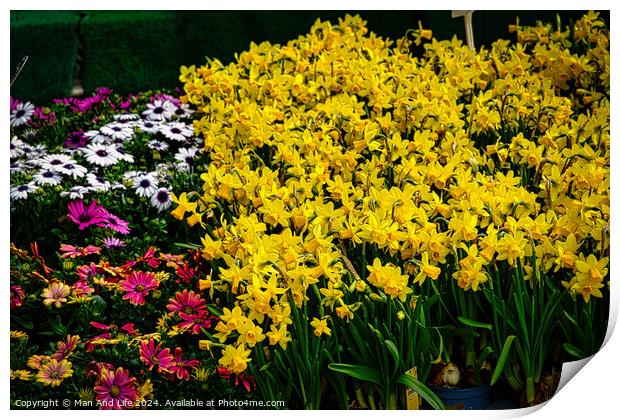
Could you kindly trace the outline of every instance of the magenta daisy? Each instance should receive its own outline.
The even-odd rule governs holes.
[[[147,272],[135,271],[126,277],[126,279],[120,282],[119,285],[122,289],[122,290],[128,292],[123,297],[124,301],[128,299],[133,305],[143,305],[145,302],[145,298],[151,290],[155,290],[158,286],[158,282],[153,273]]]
[[[68,218],[78,225],[79,229],[82,230],[92,225],[104,222],[106,210],[97,204],[96,200],[94,200],[86,207],[82,199],[78,200],[69,201],[68,207],[69,213]]]
[[[152,338],[147,342],[143,342],[140,347],[140,358],[147,366],[151,371],[153,367],[157,367],[157,373],[168,372],[174,360],[169,348],[161,349],[161,342],[156,347]]]
[[[170,368],[170,377],[171,381],[175,377],[179,379],[189,380],[190,376],[190,369],[194,369],[195,367],[200,366],[200,362],[194,359],[192,360],[182,360],[183,352],[181,348],[177,347],[174,352],[174,360]]]
[[[138,395],[135,385],[136,378],[129,376],[129,372],[120,367],[115,370],[102,369],[98,385],[94,387],[97,401],[99,401],[101,409],[120,409],[131,408],[136,400]]]
[[[117,216],[111,213],[106,210],[104,210],[103,220],[97,224],[98,226],[111,229],[121,234],[125,235],[130,233],[129,223],[126,221],[121,219]]]
[[[200,311],[205,311],[206,309],[205,300],[193,291],[183,290],[182,292],[178,292],[175,294],[175,298],[171,298],[166,308],[171,314],[173,314],[178,311],[189,315],[198,313]]]
[[[213,318],[207,311],[200,310],[194,314],[188,314],[184,312],[178,312],[179,317],[184,321],[178,324],[178,328],[182,329],[186,329],[190,330],[192,334],[198,334],[201,332],[201,328],[209,329],[211,326]]]

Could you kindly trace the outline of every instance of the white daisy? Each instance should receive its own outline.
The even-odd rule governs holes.
[[[62,177],[57,173],[51,170],[42,170],[34,175],[33,178],[34,182],[39,185],[49,185],[54,186],[59,185],[62,181]]]
[[[18,104],[11,112],[10,115],[10,127],[17,127],[27,123],[31,118],[34,113],[35,107],[32,103],[28,102]]]
[[[201,150],[204,146],[204,139],[200,137],[196,136],[197,137],[193,137],[191,140],[195,145],[197,147]]]
[[[149,134],[155,134],[159,132],[160,124],[160,123],[155,121],[149,120],[142,120],[137,123],[136,127],[142,132]]]
[[[133,184],[137,195],[141,197],[150,197],[157,191],[158,187],[157,183],[151,175],[145,175],[134,179]]]
[[[140,117],[136,114],[131,114],[127,113],[129,114],[118,114],[113,116],[114,120],[122,122],[137,121]]]
[[[88,183],[87,188],[92,191],[105,192],[109,190],[111,186],[109,181],[106,180],[101,176],[96,175],[92,173],[86,174],[86,179]]]
[[[71,176],[75,179],[84,177],[88,171],[87,168],[74,162],[68,162],[56,169],[62,174]]]
[[[90,190],[88,187],[80,186],[75,186],[68,190],[69,191],[64,191],[59,194],[63,197],[68,197],[72,200],[77,199],[83,199],[84,197]]]
[[[160,100],[156,100],[151,103],[147,104],[147,109],[141,113],[149,120],[159,121],[170,120],[177,108],[173,103],[167,100],[164,101]]]
[[[186,173],[190,172],[191,168],[192,167],[188,164],[184,162],[179,162],[174,166],[175,171],[180,172]]]
[[[168,149],[169,145],[166,143],[162,141],[158,140],[152,140],[148,142],[148,147],[157,151],[164,151]]]
[[[153,207],[157,208],[159,212],[163,211],[169,208],[172,204],[172,200],[170,192],[165,188],[160,188],[151,196],[150,200]]]
[[[44,157],[47,153],[47,146],[43,144],[37,144],[32,147],[32,151],[31,153],[33,157]],[[25,150],[24,148],[21,150]]]
[[[26,144],[16,136],[11,137],[10,146],[10,157],[12,158],[16,158],[24,154],[23,148],[22,147]]]
[[[119,158],[118,153],[114,147],[102,144],[91,144],[86,147],[81,149],[87,161],[92,164],[98,165],[104,167],[113,165],[119,162]]]
[[[175,159],[180,163],[184,163],[191,167],[194,163],[194,160],[199,150],[193,147],[187,148],[181,147],[175,155]]]
[[[125,141],[130,139],[134,136],[134,131],[132,127],[123,124],[115,123],[109,123],[100,128],[100,132],[109,137],[115,140],[120,140]]]
[[[181,106],[176,109],[175,113],[180,119],[184,119],[189,117],[190,115],[194,113],[194,111],[190,109],[188,104],[181,104]]]
[[[29,140],[33,140],[38,132],[38,130],[33,128],[28,128],[23,131],[21,135],[26,139]]]
[[[92,143],[106,143],[110,141],[110,137],[105,135],[98,130],[91,130],[84,133],[84,135],[90,139]]]
[[[156,165],[156,169],[157,173],[161,174],[163,172],[169,172],[171,169],[171,165],[167,163],[160,163]]]
[[[62,154],[51,154],[39,159],[39,165],[44,169],[55,171],[62,172],[60,169],[66,164],[74,164],[77,162],[69,156]]]
[[[28,157],[33,154],[36,153],[34,148],[28,144],[22,143],[22,145],[20,147],[22,154]]]
[[[127,181],[131,181],[132,180],[138,176],[143,174],[147,174],[144,172],[132,171],[128,171],[123,174],[123,179]]]
[[[133,163],[135,158],[131,155],[125,152],[124,147],[121,145],[116,145],[114,146],[113,146],[116,151],[118,159],[121,160],[131,163]]]
[[[29,193],[35,192],[38,188],[30,182],[29,184],[19,185],[20,186],[11,187],[10,192],[10,197],[11,201],[16,200],[23,199],[27,199]]]
[[[27,169],[22,162],[18,161],[15,161],[10,163],[10,172],[13,173],[20,173]]]
[[[193,136],[193,129],[191,126],[187,126],[184,122],[173,122],[166,124],[162,124],[160,128],[160,132],[167,138],[171,140],[182,142]]]

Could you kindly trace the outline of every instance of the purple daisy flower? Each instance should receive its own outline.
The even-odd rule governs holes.
[[[10,111],[12,111],[17,108],[17,106],[21,104],[21,101],[11,96],[10,99]]]
[[[113,92],[113,90],[109,88],[105,87],[98,87],[95,92],[97,95],[104,96],[108,96],[112,94]]]
[[[108,237],[104,239],[103,245],[108,249],[121,248],[125,246],[125,242],[123,240],[113,237]]]
[[[75,149],[83,147],[88,143],[88,139],[82,131],[73,131],[67,138],[64,143],[65,148]]]
[[[98,223],[98,226],[108,228],[121,234],[126,235],[130,233],[129,223],[126,221],[121,219],[117,216],[111,213],[104,209],[104,215],[102,221]]]
[[[82,199],[78,200],[69,201],[68,208],[69,211],[68,218],[78,225],[79,229],[83,230],[88,227],[106,221],[106,215],[107,211],[94,200],[86,207]]]

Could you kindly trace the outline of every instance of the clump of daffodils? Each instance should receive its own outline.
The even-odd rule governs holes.
[[[203,229],[202,257],[215,264],[207,292],[234,296],[216,328],[216,337],[228,346],[220,362],[231,371],[240,372],[248,365],[250,350],[261,341],[286,348],[292,307],[320,297],[323,314],[308,315],[309,328],[327,334],[326,317],[351,319],[364,296],[401,299],[418,292],[425,282],[454,282],[465,291],[478,292],[490,281],[489,268],[498,266],[516,269],[521,263],[532,283],[543,273],[587,302],[592,296],[600,298],[606,285],[609,257],[610,177],[609,34],[596,13],[588,13],[571,28],[512,26],[518,42],[496,41],[491,48],[472,52],[458,40],[423,42],[424,54],[416,58],[410,51],[411,39],[387,40],[369,32],[360,17],[347,16],[336,24],[317,21],[308,34],[282,45],[253,44],[228,66],[214,60],[203,66],[180,69],[185,92],[184,100],[197,108],[193,128],[205,139],[204,150],[211,164],[202,175],[203,190],[175,196],[174,216]]]

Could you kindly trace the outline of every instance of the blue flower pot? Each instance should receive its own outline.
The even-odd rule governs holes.
[[[460,409],[473,410],[481,410],[487,408],[490,404],[490,388],[489,384],[483,384],[481,385],[469,388],[457,389],[451,389],[431,387],[431,388],[444,403],[447,409],[452,409],[456,410]]]

